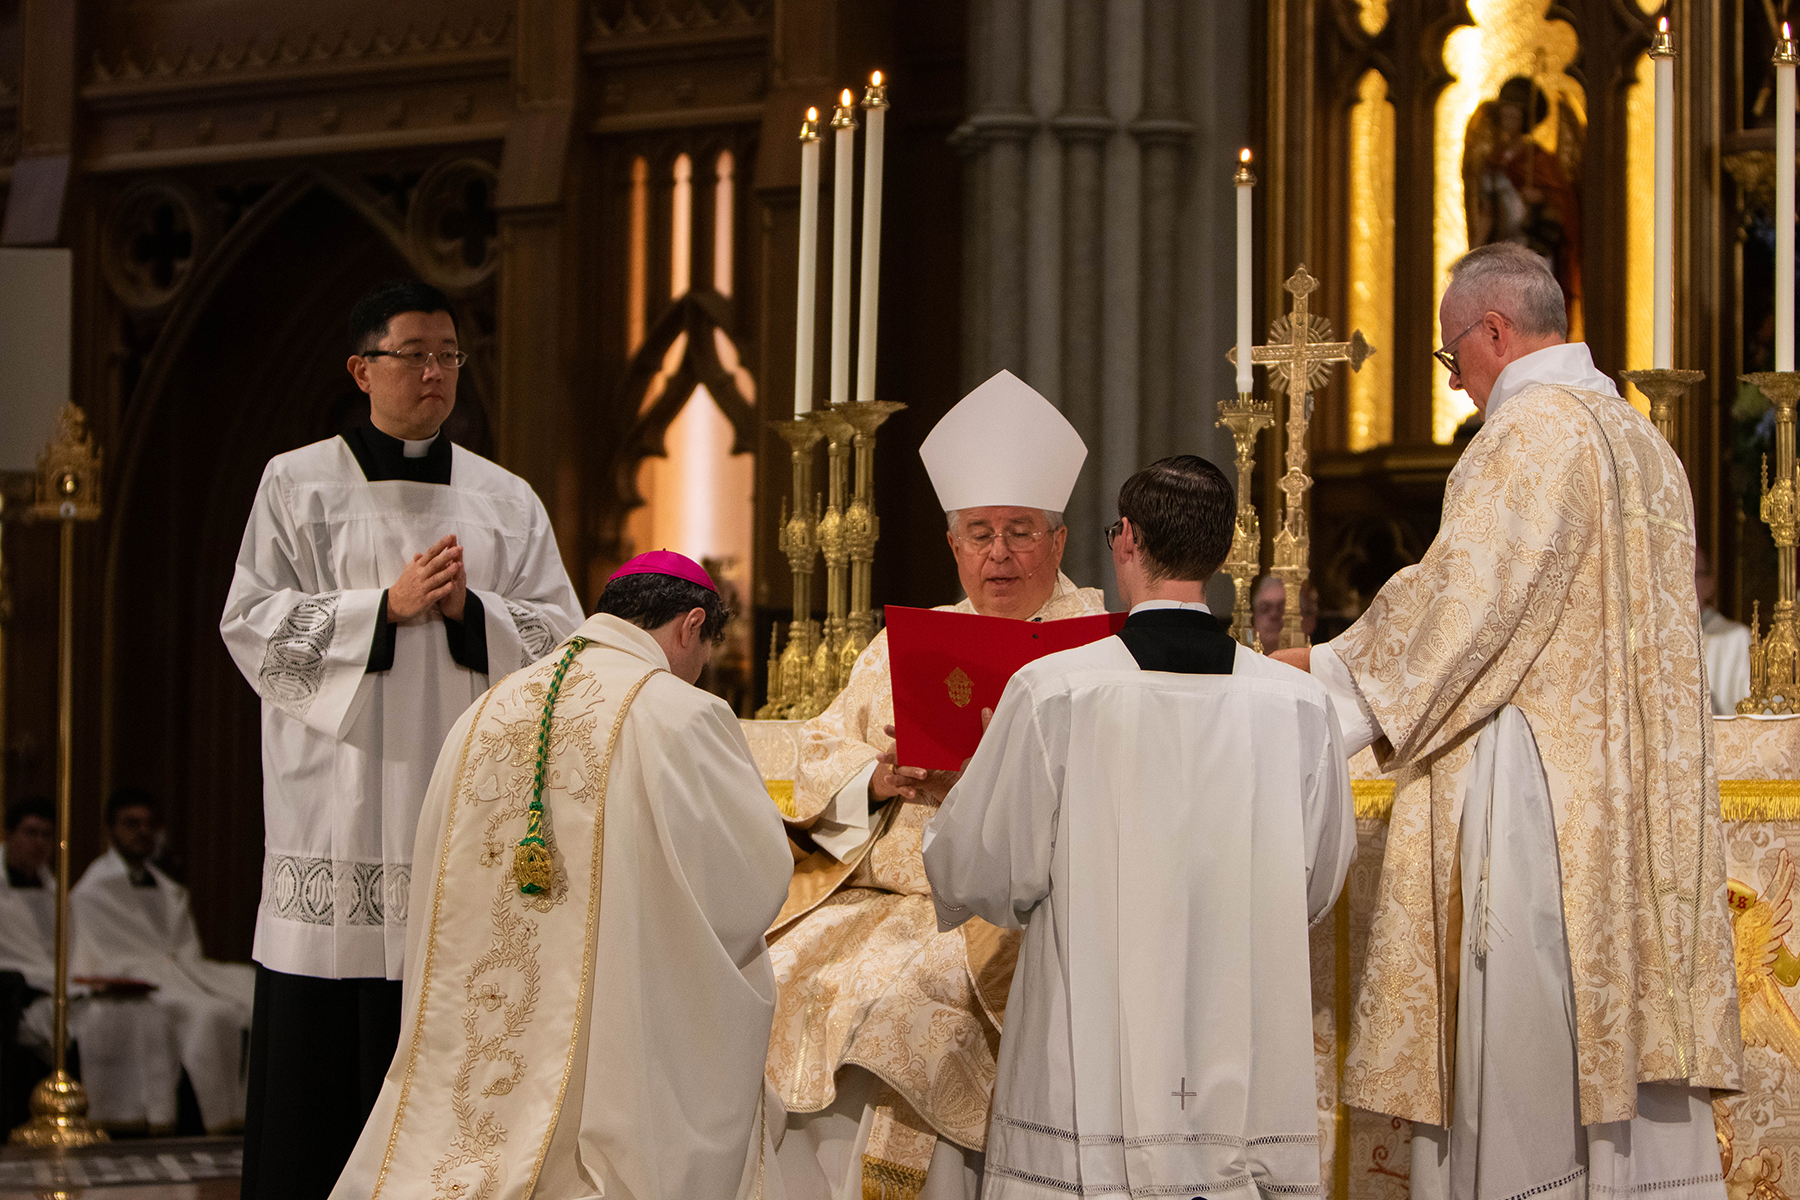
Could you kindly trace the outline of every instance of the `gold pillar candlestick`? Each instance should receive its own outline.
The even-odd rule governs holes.
[[[83,410],[71,403],[62,409],[56,438],[40,456],[33,517],[61,521],[59,624],[57,891],[56,903],[52,1073],[35,1087],[30,1102],[32,1118],[11,1132],[10,1142],[35,1148],[69,1149],[108,1141],[106,1133],[88,1122],[85,1089],[66,1070],[68,1015],[70,832],[72,817],[73,712],[74,536],[76,522],[97,520],[101,512],[101,456],[89,437]]]
[[[1676,446],[1676,432],[1678,424],[1677,406],[1681,398],[1694,386],[1706,378],[1705,371],[1663,368],[1620,372],[1621,376],[1638,387],[1649,400],[1651,421],[1672,447]]]
[[[875,547],[879,538],[879,522],[874,503],[874,457],[877,430],[891,416],[907,406],[900,402],[866,401],[842,405],[835,408],[854,429],[855,470],[853,496],[846,511],[845,534],[851,561],[849,633],[841,652],[842,676],[847,680],[850,666],[875,635],[872,601],[872,570]]]
[[[1233,543],[1222,568],[1234,579],[1234,603],[1230,633],[1232,638],[1248,646],[1253,645],[1250,587],[1261,566],[1261,530],[1252,490],[1256,443],[1261,432],[1273,424],[1273,406],[1269,400],[1257,401],[1251,392],[1242,392],[1234,400],[1220,403],[1218,424],[1229,429],[1234,439],[1237,474],[1237,512]]]
[[[818,530],[818,540],[827,573],[826,620],[813,657],[810,700],[819,712],[829,705],[848,676],[839,666],[848,632],[850,551],[846,536],[850,462],[854,427],[834,409],[811,413],[811,418],[821,427],[828,444],[828,483],[826,504]]]
[[[818,503],[813,491],[813,449],[824,435],[817,423],[804,416],[774,423],[774,428],[789,443],[792,474],[792,509],[784,499],[779,546],[789,560],[793,583],[793,604],[787,644],[779,660],[779,681],[772,680],[769,701],[764,710],[777,719],[805,718],[814,714],[805,710],[810,663],[818,628],[811,616],[811,584],[817,552]]]
[[[1287,599],[1279,649],[1295,648],[1309,644],[1301,628],[1301,597],[1309,572],[1310,537],[1306,512],[1306,495],[1313,481],[1306,473],[1312,390],[1326,380],[1332,363],[1347,361],[1354,372],[1374,351],[1358,330],[1345,342],[1332,342],[1330,321],[1310,313],[1309,296],[1320,284],[1301,263],[1283,286],[1293,297],[1292,311],[1271,323],[1269,344],[1252,348],[1252,363],[1270,368],[1270,385],[1283,391],[1287,398],[1286,470],[1279,485],[1285,497],[1281,532],[1275,537],[1272,570],[1283,581]],[[1236,349],[1228,356],[1235,364]]]
[[[1795,550],[1800,538],[1800,506],[1797,502],[1795,474],[1796,403],[1800,398],[1800,371],[1753,373],[1741,377],[1762,391],[1775,408],[1776,475],[1773,484],[1769,483],[1767,457],[1764,458],[1761,518],[1767,524],[1777,549],[1777,599],[1767,637],[1761,634],[1758,617],[1752,615],[1751,694],[1736,705],[1739,714],[1800,714],[1800,613],[1796,610]]]

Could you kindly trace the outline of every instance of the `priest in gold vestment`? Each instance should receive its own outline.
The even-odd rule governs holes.
[[[740,725],[723,701],[693,686],[730,616],[700,565],[674,553],[656,552],[631,560],[609,582],[595,614],[546,658],[505,678],[456,721],[438,759],[419,824],[406,946],[404,1019],[398,1049],[370,1118],[332,1194],[333,1200],[782,1200],[776,1153],[782,1112],[762,1080],[775,987],[763,934],[781,902],[792,859]]]
[[[1487,245],[1455,265],[1440,311],[1444,364],[1486,417],[1448,481],[1441,528],[1423,561],[1391,578],[1356,625],[1326,646],[1279,655],[1311,669],[1333,694],[1350,752],[1370,743],[1397,783],[1366,961],[1354,1009],[1341,1095],[1346,1103],[1413,1120],[1411,1191],[1414,1200],[1655,1195],[1659,1200],[1724,1199],[1708,1089],[1738,1087],[1742,1056],[1709,705],[1694,584],[1695,520],[1684,470],[1669,445],[1594,367],[1585,344],[1567,344],[1563,294],[1543,261],[1519,246]]]
[[[979,1188],[999,1036],[1020,935],[979,922],[940,934],[921,855],[923,831],[954,777],[894,765],[888,641],[883,631],[861,655],[844,690],[827,710],[805,726],[793,824],[819,848],[796,866],[788,900],[769,935],[780,993],[766,1070],[790,1115],[780,1158],[789,1195],[811,1199],[973,1200]],[[1079,436],[1055,408],[1012,374],[1003,371],[963,399],[934,429],[920,450],[950,524],[948,539],[966,597],[954,610],[1030,620],[1054,620],[1104,612],[1103,593],[1075,587],[1059,570],[1066,534],[1061,515],[1087,452]]]

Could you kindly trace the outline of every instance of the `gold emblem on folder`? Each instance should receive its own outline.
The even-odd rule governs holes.
[[[954,705],[960,708],[968,705],[972,698],[972,681],[961,668],[955,668],[946,679],[949,697]]]

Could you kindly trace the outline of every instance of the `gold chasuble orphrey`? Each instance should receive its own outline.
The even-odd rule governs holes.
[[[620,728],[639,691],[658,670],[645,671],[623,694],[608,694],[574,657],[583,643],[577,638],[560,661],[549,659],[484,696],[459,750],[426,933],[419,1009],[411,1033],[397,1110],[371,1200],[377,1200],[390,1178],[430,1178],[436,1194],[453,1200],[523,1200],[534,1192],[584,1031],[580,1017],[572,1024],[535,1021],[546,992],[585,997],[591,985],[604,856],[606,788]],[[549,886],[527,895],[514,871],[516,847],[539,828],[549,833]],[[539,739],[555,764],[543,788],[550,801],[540,823],[533,809]],[[401,1136],[409,1122],[456,1131],[448,1143]],[[450,885],[450,862],[479,861],[488,877]],[[425,1055],[422,1046],[460,1041],[461,1056]],[[473,964],[455,977],[435,968],[444,961]],[[602,757],[593,752],[601,728],[609,729]],[[585,1016],[588,1006],[575,999],[573,1010]]]
[[[1673,1081],[1724,1089],[1738,1087],[1741,1052],[1717,780],[1697,624],[1692,506],[1683,467],[1655,429],[1624,401],[1584,389],[1535,385],[1506,400],[1468,446],[1448,482],[1441,530],[1422,561],[1391,578],[1356,624],[1332,644],[1387,740],[1375,743],[1377,761],[1396,778],[1386,850],[1343,1077],[1344,1102],[1438,1126],[1449,1123],[1461,930],[1459,826],[1477,735],[1504,705],[1518,706],[1530,724],[1550,790],[1573,982],[1581,1122],[1622,1121],[1635,1116],[1639,1083]]]

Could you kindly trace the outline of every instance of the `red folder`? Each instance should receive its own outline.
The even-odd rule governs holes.
[[[1085,645],[1117,633],[1128,614],[1112,613],[1054,621],[1037,622],[889,605],[885,608],[894,702],[898,763],[904,766],[957,771],[975,751],[982,733],[981,711],[996,707],[1008,681],[1020,667],[1045,655]]]

